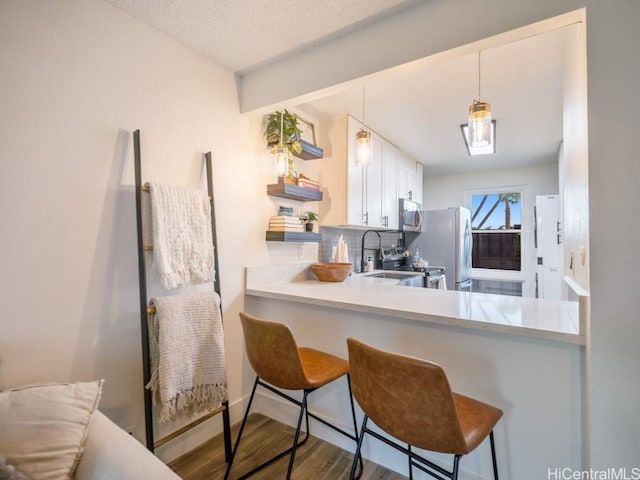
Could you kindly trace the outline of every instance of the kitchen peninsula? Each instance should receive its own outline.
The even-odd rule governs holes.
[[[588,298],[581,297],[577,303],[398,286],[397,281],[354,274],[343,283],[326,283],[317,281],[305,263],[247,267],[245,308],[250,313],[266,319],[286,323],[292,330],[299,344],[346,357],[346,338],[355,337],[380,348],[435,361],[444,367],[454,390],[498,406],[504,410],[505,416],[495,431],[500,473],[505,478],[531,479],[546,478],[548,467],[567,466],[578,469],[583,467],[583,395],[581,380],[584,370],[584,328],[588,308]],[[317,393],[317,410],[348,426],[348,403],[344,396],[343,384],[332,390]],[[488,446],[484,445],[462,462],[463,478],[489,478],[491,470]],[[406,458],[372,441],[364,451],[367,458],[405,474]],[[260,400],[262,413],[289,423],[293,422],[277,401],[265,394]],[[313,434],[352,451],[354,447],[321,427],[313,425]],[[452,461],[446,456],[434,456],[447,465]]]

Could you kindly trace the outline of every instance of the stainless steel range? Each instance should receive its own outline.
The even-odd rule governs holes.
[[[431,266],[421,269],[415,269],[410,263],[411,259],[410,255],[405,254],[405,249],[401,247],[381,247],[379,257],[381,260],[381,266],[382,270],[411,271],[417,272],[423,274],[423,286],[429,288],[440,288],[440,281],[443,281],[445,274],[445,267]]]

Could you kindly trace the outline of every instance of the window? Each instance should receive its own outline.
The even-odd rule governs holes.
[[[471,195],[472,229],[473,240],[472,261],[472,267],[476,268],[516,271],[522,271],[521,252],[522,224],[522,193],[517,191],[499,192],[475,194]]]

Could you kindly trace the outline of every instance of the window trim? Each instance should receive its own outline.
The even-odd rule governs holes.
[[[528,212],[533,210],[530,196],[529,185],[514,185],[472,188],[464,190],[465,203],[466,207],[471,211],[471,200],[474,195],[509,193],[519,192],[521,196],[521,271],[493,269],[471,268],[470,274],[472,279],[500,280],[521,281],[525,283],[528,281],[532,266],[531,258],[535,255],[535,251],[532,251],[533,217]],[[525,290],[525,285],[523,285],[523,293]]]

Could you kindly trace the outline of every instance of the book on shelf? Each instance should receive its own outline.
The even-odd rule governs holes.
[[[298,225],[280,224],[269,224],[269,229],[278,229],[285,228],[295,230],[297,230],[305,227],[299,224]]]
[[[302,225],[298,226],[275,225],[274,225],[270,225],[269,227],[269,231],[282,232],[304,232],[304,228]]]
[[[275,215],[271,217],[271,221],[279,221],[296,222],[300,222],[300,217],[295,216],[281,215]]]
[[[299,181],[298,184],[299,187],[304,188],[311,190],[319,191],[321,189],[320,188],[319,184],[315,183],[309,183],[309,182],[305,180],[306,181]]]
[[[292,221],[282,220],[276,220],[272,219],[269,223],[270,226],[290,226],[297,227],[302,225],[301,221],[299,220]]]
[[[287,207],[281,206],[279,207],[278,216],[285,216],[292,217],[293,215],[293,208],[291,207]]]

